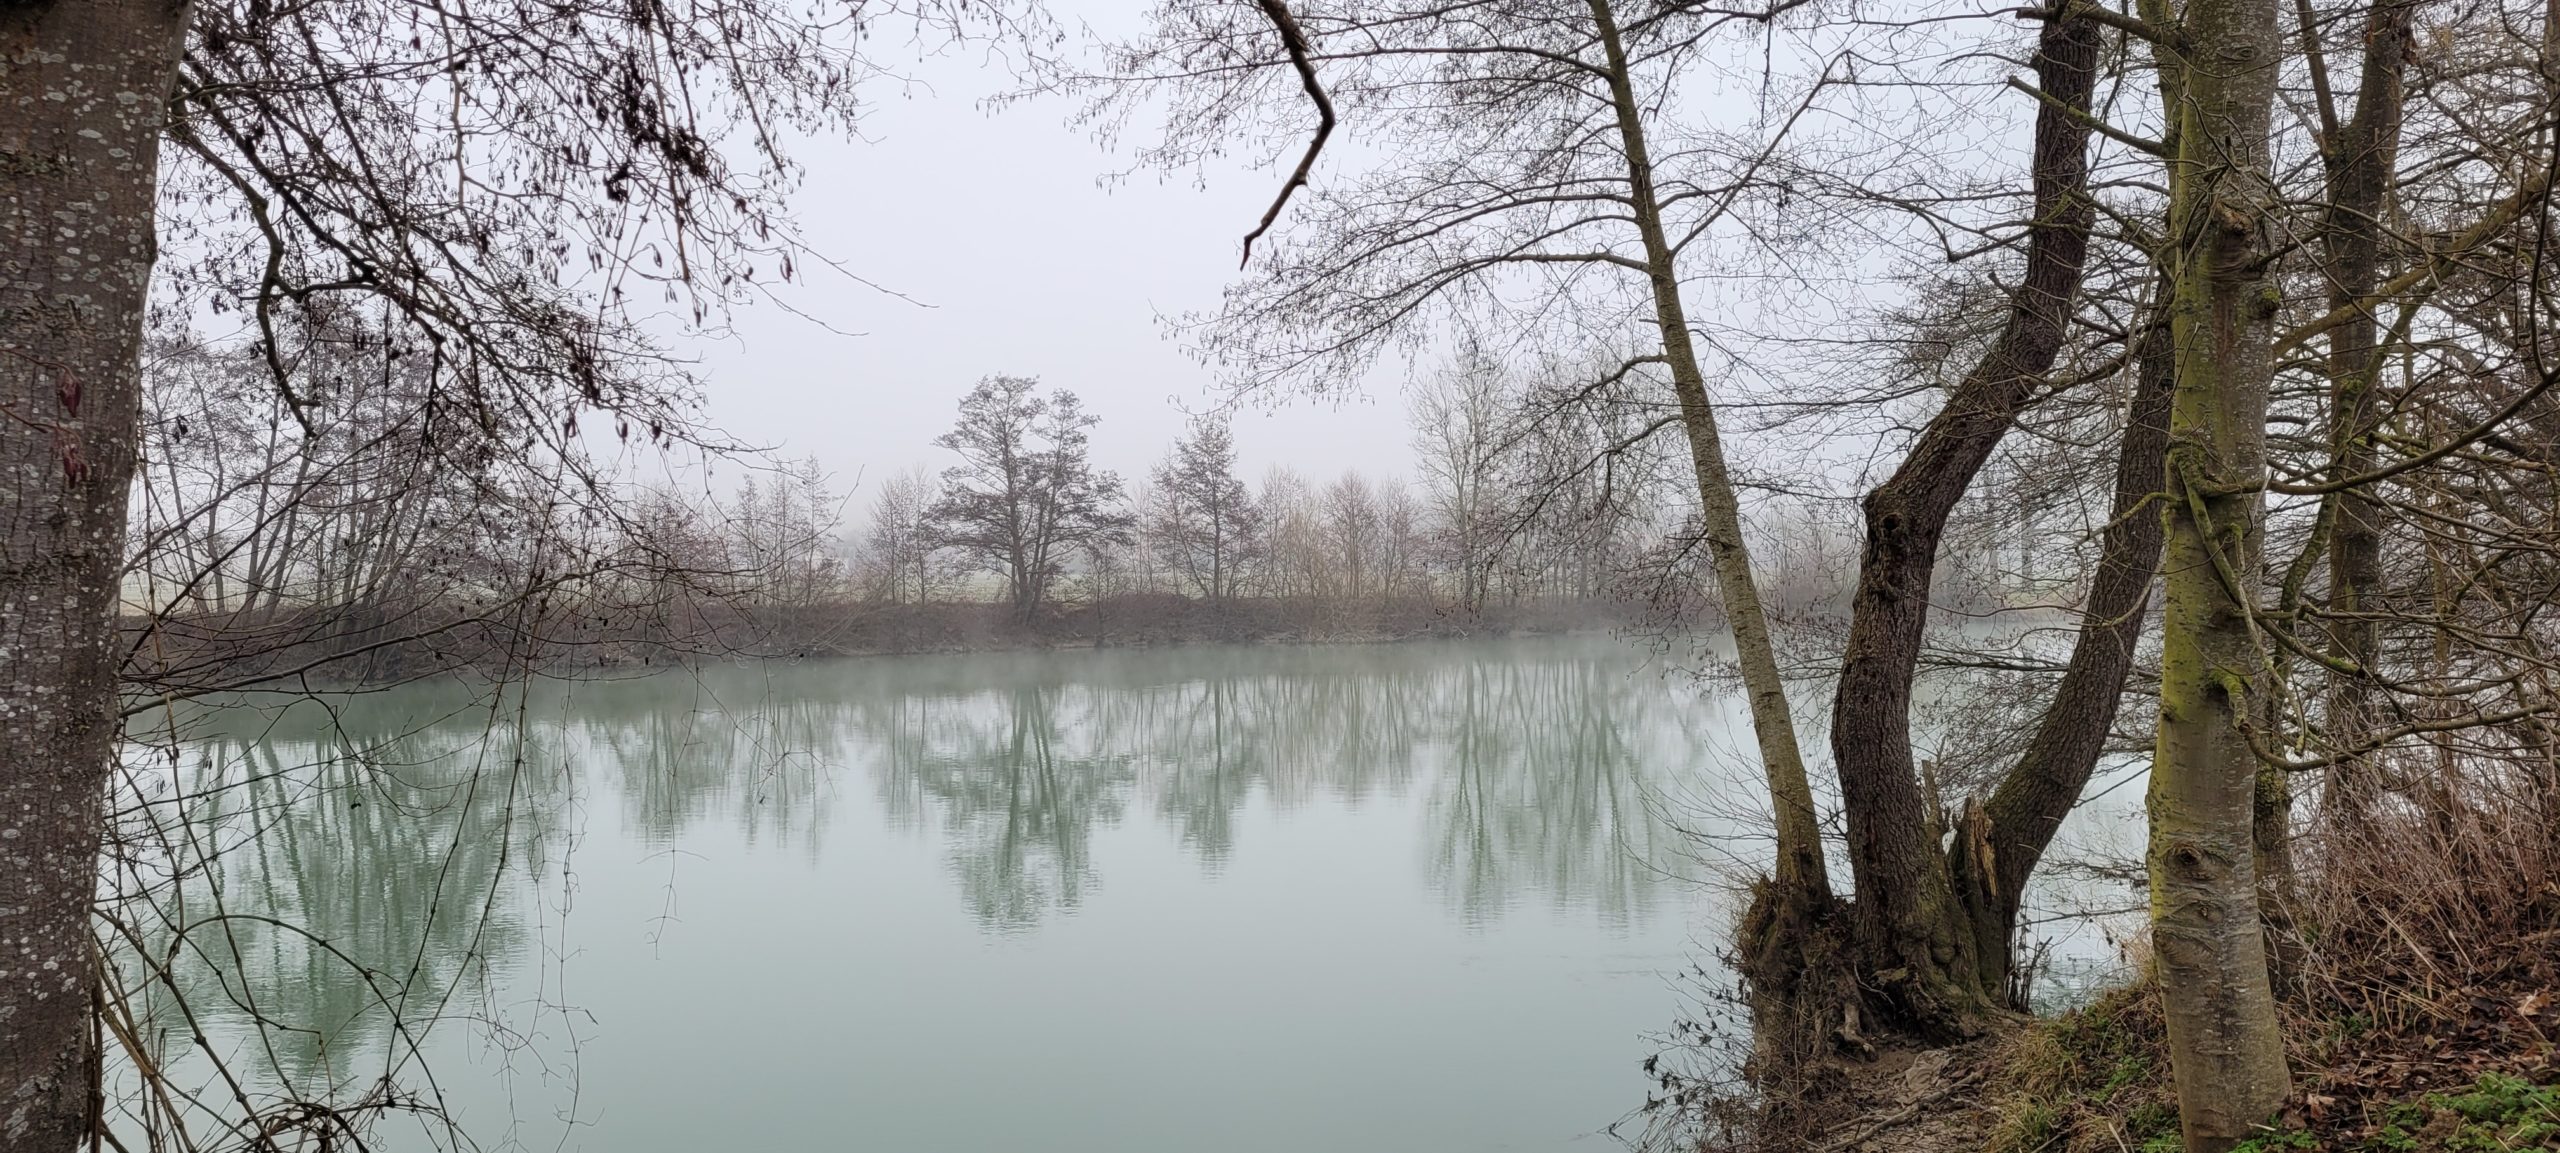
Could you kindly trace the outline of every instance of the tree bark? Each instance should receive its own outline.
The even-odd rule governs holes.
[[[2143,627],[2161,547],[2162,527],[2156,508],[2167,445],[2174,353],[2164,324],[2155,324],[2140,339],[2134,389],[2119,450],[2109,522],[2101,537],[2101,553],[2066,670],[2019,763],[2006,774],[1951,852],[1950,866],[1976,936],[1987,993],[2011,988],[2014,978],[2013,944],[2023,887],[2093,773],[2113,724]]]
[[[2246,1139],[2280,1107],[2289,1081],[2260,928],[2252,833],[2257,765],[2245,729],[2267,668],[2253,605],[2261,579],[2265,429],[2278,299],[2271,276],[2276,200],[2270,173],[2269,126],[2282,54],[2275,0],[2189,0],[2177,30],[2180,84],[2168,228],[2175,369],[2164,516],[2164,617],[2160,721],[2149,794],[2152,939],[2186,1146],[2193,1153],[2223,1153]]]
[[[0,1152],[66,1153],[91,1133],[99,1078],[91,1018],[96,975],[89,923],[103,829],[103,800],[117,741],[115,617],[128,495],[138,444],[140,342],[154,246],[157,149],[190,10],[170,0],[25,0],[0,6],[0,483],[9,495],[0,513]]]
[[[2363,39],[2365,47],[2353,116],[2331,133],[2322,157],[2330,189],[2322,234],[2331,308],[2345,310],[2345,319],[2328,332],[2333,477],[2370,473],[2376,464],[2374,383],[2378,375],[2378,321],[2372,309],[2355,306],[2377,294],[2382,236],[2381,215],[2397,155],[2410,25],[2408,0],[2375,0],[2368,14]],[[2372,602],[2382,583],[2383,504],[2362,488],[2352,488],[2331,495],[2337,503],[2330,539],[2328,614],[2332,656],[2355,671],[2333,671],[2324,712],[2334,748],[2358,749],[2372,728],[2373,684],[2368,670],[2379,654],[2379,628]],[[2331,767],[2327,794],[2335,813],[2349,818],[2363,810],[2376,786],[2370,756],[2348,755]]]
[[[1937,798],[1925,795],[1915,774],[1909,732],[1909,710],[1938,548],[1948,517],[2054,362],[2064,342],[2082,277],[2093,210],[2087,191],[2087,110],[2093,89],[2101,39],[2095,22],[2074,15],[2047,24],[2035,59],[2039,83],[2050,98],[2037,117],[2032,156],[2034,207],[2025,268],[2002,330],[1984,357],[1953,391],[1896,470],[1865,502],[1867,533],[1832,715],[1831,741],[1842,788],[1857,895],[1855,925],[1864,968],[1898,1022],[1930,1036],[1967,1033],[1993,993],[1977,936],[1955,896],[1937,841]]]

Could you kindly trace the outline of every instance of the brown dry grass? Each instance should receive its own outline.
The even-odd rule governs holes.
[[[2381,1149],[2394,1115],[2430,1094],[2459,1092],[2492,1075],[2546,1084],[2560,1079],[2553,1041],[2560,1033],[2560,837],[2548,777],[2512,761],[2455,770],[2441,761],[2351,822],[2328,821],[2296,843],[2298,869],[2269,893],[2280,925],[2273,941],[2296,1089],[2282,1119],[2287,1149]],[[1999,1119],[1988,1146],[1995,1153],[2116,1153],[2176,1147],[2174,1094],[2163,1051],[2156,989],[2144,981],[2024,1033],[1992,1080]]]
[[[2560,1036],[2560,811],[2560,795],[2547,768],[2509,764],[2460,772],[2443,763],[2363,820],[2326,829],[2305,840],[2301,883],[2292,900],[2299,926],[2285,998],[2297,1090],[2287,1121],[2337,1148],[2373,1135],[2388,1104],[2428,1092],[2460,1089],[2493,1072],[2548,1083],[2556,1077],[2554,1038]]]

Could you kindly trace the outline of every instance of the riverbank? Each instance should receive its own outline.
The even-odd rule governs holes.
[[[1644,608],[1610,602],[1534,601],[1467,608],[1428,598],[1345,601],[1257,598],[1215,601],[1145,593],[1059,607],[1024,620],[1005,606],[984,603],[743,605],[672,600],[632,606],[510,604],[497,613],[449,603],[402,609],[374,606],[180,614],[127,618],[125,682],[143,696],[182,695],[249,685],[344,687],[388,684],[455,671],[529,670],[555,674],[736,659],[903,655],[1083,648],[1145,648],[1192,644],[1390,643],[1419,640],[1564,634],[1629,626],[1647,620]]]
[[[2447,786],[2405,806],[2378,810],[2351,833],[2329,830],[2299,836],[2296,872],[2269,894],[2277,982],[2294,1092],[2264,1135],[2240,1147],[2249,1153],[2320,1149],[2340,1153],[2488,1153],[2560,1149],[2560,869],[2560,822],[2548,806],[2510,804]],[[2158,988],[2145,977],[2053,1018],[2007,1022],[1982,1039],[1960,1047],[1887,1051],[1871,1061],[1834,1061],[1817,1073],[1809,1114],[1784,1138],[1706,1146],[1714,1150],[1810,1149],[1849,1153],[2174,1153],[2182,1147]]]
[[[2506,979],[2422,992],[2402,1003],[2406,1016],[2388,1025],[2338,1003],[2293,1019],[2288,1037],[2298,1085],[2283,1114],[2264,1136],[2240,1147],[2247,1153],[2312,1150],[2346,1153],[2486,1153],[2560,1149],[2560,1068],[2549,1038],[2560,1021],[2549,972],[2528,977],[2521,966]],[[2182,1148],[2157,987],[2146,982],[2115,990],[2085,1008],[2011,1028],[1962,1048],[1891,1051],[1843,1078],[1841,1104],[1809,1147],[1845,1153],[2174,1153]],[[2546,935],[2537,945],[2545,963],[2559,943]]]
[[[1085,647],[1141,647],[1209,643],[1386,643],[1409,640],[1553,634],[1618,626],[1637,619],[1638,610],[1608,602],[1539,601],[1466,608],[1430,598],[1336,601],[1263,598],[1210,601],[1167,594],[1138,594],[1044,611],[1024,620],[1002,605],[963,603],[746,610],[718,632],[720,647],[747,655],[888,655]]]

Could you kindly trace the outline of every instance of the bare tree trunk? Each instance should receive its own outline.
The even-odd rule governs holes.
[[[2034,210],[2025,269],[2001,332],[1982,360],[1952,392],[1892,476],[1865,499],[1867,533],[1833,710],[1831,739],[1842,788],[1857,895],[1856,924],[1865,968],[1896,1014],[1925,1033],[1964,1033],[2005,981],[2005,964],[1988,964],[1939,851],[1938,797],[1924,795],[1913,762],[1908,721],[1913,682],[1926,627],[1937,551],[1947,519],[2061,352],[2081,283],[2093,211],[2087,192],[2088,112],[2101,43],[2097,24],[2082,17],[2048,23],[2035,60],[2040,84],[2051,100],[2039,112],[2032,151]]]
[[[2013,947],[2022,890],[2063,819],[2074,807],[2094,770],[2114,720],[2143,627],[2161,547],[2162,525],[2153,503],[2160,489],[2167,447],[2174,351],[2164,326],[2154,325],[2140,338],[2134,391],[2120,445],[2109,518],[2074,648],[2060,683],[2017,765],[2005,775],[1975,821],[1970,813],[1949,862],[1977,938],[1986,991],[2011,987],[2015,977]]]
[[[2317,91],[2328,130],[2323,156],[2330,194],[2323,231],[2331,309],[2345,311],[2345,319],[2328,332],[2333,479],[2370,473],[2376,464],[2374,383],[2381,373],[2377,324],[2372,308],[2358,306],[2378,290],[2384,200],[2396,163],[2410,22],[2408,0],[2375,0],[2362,36],[2365,47],[2353,117],[2338,125],[2325,80]],[[2366,743],[2375,701],[2369,670],[2379,653],[2379,628],[2372,599],[2381,586],[2383,504],[2362,488],[2332,494],[2336,507],[2329,552],[2331,655],[2354,671],[2334,671],[2324,712],[2334,747],[2350,751]],[[2343,754],[2331,771],[2328,798],[2341,816],[2359,813],[2375,788],[2369,756]]]
[[[1776,886],[1789,900],[1828,901],[1830,895],[1812,794],[1743,533],[1737,499],[1685,316],[1674,252],[1663,225],[1637,99],[1624,46],[1608,0],[1588,0],[1608,63],[1608,81],[1628,173],[1631,205],[1644,245],[1646,268],[1662,342],[1691,449],[1700,500],[1703,533],[1730,628],[1777,820]]]
[[[102,801],[117,742],[115,613],[140,410],[139,349],[154,242],[155,183],[160,136],[190,10],[169,0],[24,0],[0,6],[0,414],[0,483],[9,495],[0,508],[0,1149],[12,1153],[67,1153],[91,1132],[99,1088],[91,1015],[96,976],[89,925],[103,826]]]
[[[2275,0],[2188,0],[2172,49],[2179,59],[2167,261],[2172,273],[2172,330],[2177,356],[2166,476],[2161,712],[2149,797],[2153,943],[2187,1148],[2193,1153],[2223,1153],[2249,1137],[2280,1105],[2289,1081],[2261,932],[2252,832],[2257,765],[2246,729],[2267,668],[2254,612],[2261,571],[2265,430],[2278,298],[2269,270],[2276,238],[2268,133],[2282,50]]]

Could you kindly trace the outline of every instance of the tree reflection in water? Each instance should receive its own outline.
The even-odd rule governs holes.
[[[549,823],[561,794],[559,731],[520,723],[453,685],[270,710],[248,704],[168,709],[141,735],[114,816],[118,832],[100,924],[113,1020],[166,1076],[147,1088],[132,1061],[111,1073],[110,1096],[127,1114],[110,1122],[153,1148],[230,1147],[215,1122],[309,1112],[311,1103],[363,1103],[362,1111],[415,1118],[441,1146],[457,1144],[420,1049],[424,1034],[440,1020],[498,1021],[489,969],[523,956],[541,930],[527,923],[526,885],[554,872],[561,831]]]
[[[848,694],[867,701],[845,725],[852,746],[870,751],[877,786],[901,812],[932,815],[948,832],[954,867],[974,911],[991,928],[1020,929],[1074,903],[1096,881],[1088,847],[1094,826],[1117,822],[1134,797],[1212,869],[1235,851],[1237,817],[1257,795],[1284,809],[1328,798],[1356,806],[1371,797],[1419,794],[1430,826],[1431,876],[1464,917],[1481,920],[1538,895],[1622,921],[1647,911],[1672,834],[1650,803],[1647,768],[1684,764],[1674,691],[1607,642],[1542,642],[1534,644],[1170,653],[1030,659],[998,685],[977,687],[929,677],[901,692]]]
[[[1454,913],[1472,925],[1541,900],[1622,923],[1648,915],[1677,846],[1654,804],[1662,776],[1695,764],[1695,701],[1608,640],[984,655],[730,667],[537,688],[492,703],[462,686],[418,687],[276,714],[184,707],[165,720],[180,737],[170,785],[126,814],[154,846],[127,873],[154,879],[121,970],[145,1016],[183,1038],[192,1012],[235,1064],[266,1066],[255,1093],[317,1101],[387,1080],[418,1090],[417,1034],[441,1020],[467,1017],[503,1046],[539,1032],[551,982],[491,981],[491,969],[556,964],[580,821],[611,812],[642,844],[673,848],[689,831],[725,823],[747,844],[815,856],[850,789],[869,789],[887,819],[940,841],[958,895],[985,930],[1017,934],[1079,906],[1102,880],[1093,838],[1142,811],[1211,871],[1242,850],[1253,806],[1408,806],[1424,824],[1425,871]],[[533,1006],[489,1004],[493,985],[535,989]],[[178,955],[166,982],[143,959]]]

